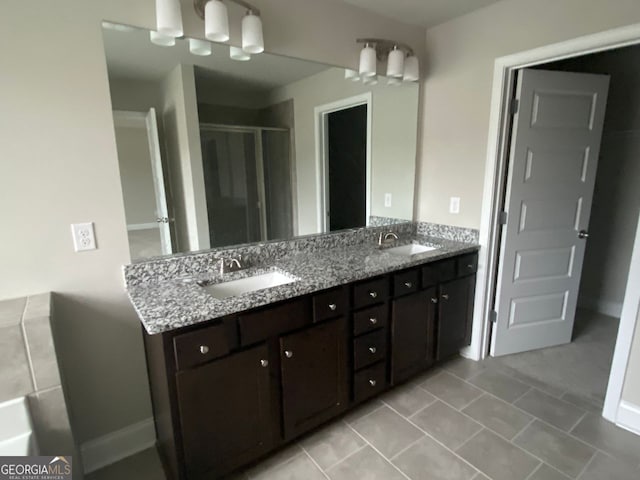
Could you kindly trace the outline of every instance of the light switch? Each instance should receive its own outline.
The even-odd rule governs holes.
[[[95,240],[94,227],[92,222],[86,223],[72,224],[71,227],[75,251],[77,252],[89,250],[93,250],[97,249]]]
[[[385,193],[384,200],[384,206],[387,207],[391,207],[392,205],[392,194],[390,193]]]
[[[460,211],[460,197],[451,197],[450,199],[450,203],[449,212],[453,214],[458,214]]]

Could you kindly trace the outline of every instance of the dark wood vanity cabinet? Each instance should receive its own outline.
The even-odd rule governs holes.
[[[174,480],[199,480],[220,478],[252,462],[358,404],[419,373],[438,361],[455,354],[470,342],[477,253],[443,260],[334,288],[202,324],[155,335],[144,335],[159,451],[168,477]]]
[[[348,396],[346,346],[347,348],[346,318],[342,317],[280,338],[282,389],[282,408],[285,439],[290,439],[328,420],[347,408]]]

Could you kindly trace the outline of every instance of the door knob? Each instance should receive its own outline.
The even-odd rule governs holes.
[[[377,383],[376,380],[371,379],[370,378],[369,383],[372,387],[375,387]]]
[[[208,352],[209,354],[209,347],[205,345],[201,345],[199,349],[201,354],[206,355]]]
[[[259,361],[261,362],[260,363],[262,367],[267,367],[269,364],[268,360],[263,359]]]
[[[376,325],[378,320],[377,319],[376,317],[371,317],[369,320],[372,325]]]
[[[293,354],[293,352],[289,350],[286,350],[285,352],[285,356],[288,358],[292,358]]]
[[[412,282],[405,282],[404,285],[408,288],[412,288]]]
[[[437,297],[432,297],[431,300],[432,303],[437,304],[438,302],[438,301]]]
[[[376,293],[378,292],[373,291],[369,292],[369,295],[373,298],[377,298],[378,294]]]
[[[586,239],[589,238],[589,233],[585,230],[581,230],[578,234],[578,238],[582,239]]]
[[[329,304],[329,308],[331,311],[335,311],[337,309],[337,305],[332,303],[333,304]]]
[[[376,347],[369,347],[369,350],[371,354],[375,354],[377,350]]]
[[[445,300],[448,300],[449,299],[449,295],[447,294],[442,294],[442,298]]]

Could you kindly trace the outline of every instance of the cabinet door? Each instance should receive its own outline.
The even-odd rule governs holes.
[[[397,384],[430,365],[434,358],[434,332],[436,305],[437,300],[435,287],[421,292],[392,300],[392,383]]]
[[[284,429],[285,438],[289,439],[320,424],[336,415],[347,407],[347,363],[346,348],[347,344],[346,321],[344,317],[280,338]]]
[[[187,476],[196,476],[206,472],[214,476],[226,474],[235,468],[252,460],[270,448],[272,436],[270,378],[267,347],[263,345],[232,355],[194,369],[181,372],[176,375],[177,392],[183,447]]]
[[[461,348],[468,344],[470,330],[470,313],[472,309],[469,303],[473,301],[470,291],[474,284],[472,281],[476,276],[471,276],[444,283],[439,286],[439,307],[437,335],[437,359],[441,360],[458,353]]]

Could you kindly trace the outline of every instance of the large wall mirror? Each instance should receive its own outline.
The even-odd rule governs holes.
[[[230,46],[178,39],[173,46],[160,46],[151,42],[150,31],[106,23],[103,31],[131,256],[134,261],[160,255],[189,252],[230,245],[287,238],[383,223],[395,219],[412,220],[418,109],[418,85],[412,82],[393,85],[381,76],[374,85],[348,79],[343,68],[264,53],[240,60],[230,58]]]

